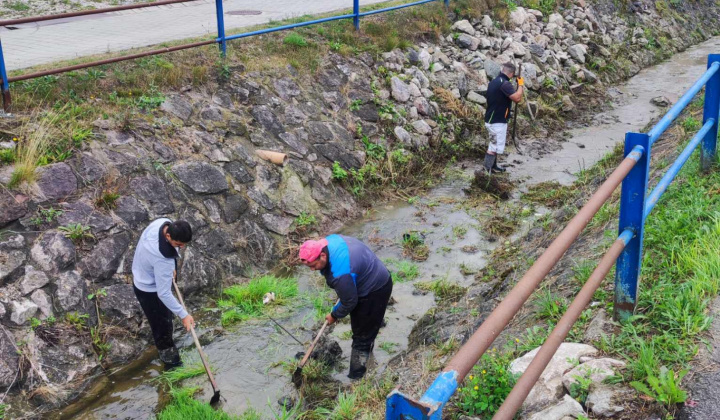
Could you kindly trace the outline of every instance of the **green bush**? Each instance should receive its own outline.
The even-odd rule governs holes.
[[[650,375],[647,378],[647,384],[636,381],[631,382],[631,386],[637,390],[663,404],[669,408],[676,404],[683,402],[687,399],[687,393],[680,388],[680,383],[682,379],[689,371],[683,370],[676,375],[674,371],[670,370],[664,366],[660,368],[660,375],[657,377]]]
[[[340,162],[335,161],[333,164],[332,169],[332,178],[336,180],[342,181],[347,179],[348,177],[348,172],[341,167],[339,163]]]
[[[478,416],[483,419],[490,419],[510,392],[518,379],[518,375],[512,374],[509,370],[511,355],[507,353],[499,353],[494,350],[483,355],[478,365],[475,366],[460,388],[458,394],[459,400],[457,405],[465,415]]]

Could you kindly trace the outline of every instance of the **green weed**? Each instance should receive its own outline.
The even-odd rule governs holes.
[[[410,231],[403,234],[401,242],[405,255],[406,255],[417,261],[423,261],[427,259],[429,255],[429,247],[425,244],[424,239],[421,233],[414,231]]]
[[[651,375],[646,378],[647,384],[636,381],[631,382],[631,386],[637,390],[663,404],[669,409],[672,409],[672,406],[684,402],[687,398],[687,393],[680,388],[680,383],[682,379],[689,371],[683,370],[676,375],[674,371],[670,370],[664,366],[660,368],[660,375],[657,377]]]
[[[383,262],[392,269],[390,270],[394,283],[401,283],[413,281],[419,277],[419,266],[413,262],[405,260],[385,259]]]
[[[162,372],[155,380],[172,388],[184,380],[202,375],[206,373],[202,362],[199,358],[186,355],[183,355],[183,365],[179,367]]]
[[[295,32],[293,32],[283,38],[283,44],[293,47],[299,48],[308,46],[308,41],[302,36]]]
[[[356,419],[360,411],[360,407],[357,404],[357,394],[353,393],[347,393],[343,392],[338,395],[337,400],[333,408],[331,409],[320,407],[315,410],[315,413],[322,416],[326,419],[331,420],[352,420]]]
[[[455,225],[457,226],[453,226],[452,230],[455,237],[459,239],[463,239],[467,233],[468,229],[467,226],[463,225]]]
[[[41,207],[37,211],[37,215],[29,220],[31,224],[37,226],[44,224],[48,224],[54,222],[59,216],[63,214],[63,210],[58,210],[51,207],[46,209]]]
[[[76,328],[78,331],[83,330],[87,325],[87,321],[90,315],[86,314],[80,314],[77,312],[68,312],[65,316],[66,321],[72,326]]]
[[[301,214],[295,219],[295,223],[296,227],[301,228],[307,228],[316,225],[317,221],[315,215],[304,213],[306,212],[301,212]]]
[[[390,342],[382,342],[379,344],[379,348],[389,354],[392,354],[396,352],[395,347],[399,346],[399,344],[398,343]]]
[[[11,164],[15,161],[16,157],[15,153],[15,149],[11,149],[7,148],[9,149],[0,149],[0,163],[7,164]]]
[[[207,403],[200,402],[194,399],[192,396],[200,390],[197,388],[181,388],[179,389],[171,389],[170,393],[172,397],[171,401],[157,416],[157,420],[183,420],[192,419],[215,420],[232,420],[251,419],[254,417],[238,417],[232,416],[220,410],[216,410]]]
[[[537,297],[535,303],[537,310],[536,316],[540,319],[544,319],[556,322],[562,317],[566,311],[568,305],[565,298],[554,294],[548,290],[546,290]]]
[[[436,300],[442,301],[447,300],[456,300],[465,294],[465,289],[457,284],[449,282],[447,279],[441,279],[430,282],[425,282],[415,283],[415,287],[420,290],[432,292],[435,294]]]
[[[97,207],[102,208],[106,210],[111,210],[115,208],[117,200],[121,195],[114,191],[105,191],[96,199],[95,204]]]
[[[694,132],[698,131],[701,127],[702,125],[700,121],[694,117],[692,116],[687,116],[682,122],[682,126],[685,131],[690,132]]]
[[[457,405],[465,415],[478,416],[485,418],[491,417],[498,409],[511,390],[517,380],[518,376],[510,373],[509,366],[512,359],[510,354],[504,354],[495,351],[491,351],[483,355],[478,365],[476,365],[458,390],[458,398]]]
[[[59,227],[58,228],[64,235],[76,243],[80,243],[87,239],[94,239],[94,235],[90,231],[91,228],[89,226],[85,226],[79,223],[75,223]]]
[[[332,169],[332,178],[339,181],[343,181],[347,179],[348,177],[348,172],[340,166],[339,162],[335,161],[333,164]]]
[[[228,287],[223,290],[223,299],[218,301],[218,306],[223,309],[221,320],[223,325],[227,325],[253,318],[262,316],[269,307],[277,305],[283,305],[288,303],[299,294],[296,280],[291,278],[281,278],[271,275],[265,275],[251,280],[247,283]],[[275,300],[268,306],[263,304],[263,296],[269,292],[275,292]]]

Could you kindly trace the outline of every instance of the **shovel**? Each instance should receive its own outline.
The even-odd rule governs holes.
[[[201,346],[193,326],[191,326],[190,331],[194,341],[196,347],[199,353],[204,367],[208,376],[210,382],[212,386],[214,393],[210,401],[210,404],[213,405],[218,403],[220,399],[220,391],[216,383],[213,375],[210,369],[204,353]],[[176,282],[175,277],[177,277],[177,272],[176,274],[173,279],[173,285],[180,302],[183,307],[187,312],[187,308],[185,306],[184,301]]]
[[[308,350],[298,366],[294,372],[292,376],[292,381],[298,388],[302,383],[302,370],[309,358],[327,326],[328,326],[328,321],[326,320],[323,325],[316,337],[308,349]]]

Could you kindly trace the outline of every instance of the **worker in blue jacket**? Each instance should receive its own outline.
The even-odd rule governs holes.
[[[390,273],[377,256],[361,241],[352,237],[334,234],[320,240],[309,240],[302,244],[298,255],[302,263],[315,271],[319,270],[326,280],[328,286],[335,290],[339,298],[339,302],[325,318],[330,325],[349,314],[353,336],[352,350],[348,377],[352,379],[360,379],[366,374],[366,365],[374,346],[374,342],[382,325],[392,290],[392,281]]]

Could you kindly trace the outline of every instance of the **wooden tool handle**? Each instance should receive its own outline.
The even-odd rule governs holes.
[[[299,365],[300,368],[304,367],[305,364],[309,358],[315,346],[319,340],[323,333],[325,329],[328,325],[328,321],[326,320],[321,329],[312,343],[302,360]]]
[[[190,331],[194,341],[196,347],[200,355],[202,362],[212,386],[215,393],[218,389],[215,380],[205,356],[204,351],[203,351],[193,326],[191,326]],[[177,272],[174,272],[173,285],[179,300],[184,309],[187,311],[184,301],[176,282],[175,279],[177,276]]]

